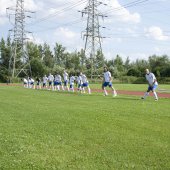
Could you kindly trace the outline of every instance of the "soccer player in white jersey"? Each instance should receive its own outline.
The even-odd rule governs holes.
[[[47,85],[48,77],[45,75],[44,74],[43,81],[43,89],[47,89]]]
[[[87,79],[86,75],[81,73],[82,81],[82,89],[85,94],[85,88],[87,87],[89,95],[90,93],[91,95],[91,90],[89,86],[89,83]]]
[[[38,76],[36,79],[36,89],[41,89],[41,80]]]
[[[27,82],[28,80],[28,88],[32,88],[31,82],[31,78],[29,76]]]
[[[35,82],[33,78],[31,78],[31,81],[32,89],[35,89]]]
[[[56,90],[60,91],[60,85],[62,88],[63,91],[64,89],[62,85],[62,79],[60,75],[58,73],[55,77],[54,82],[54,90]]]
[[[74,85],[75,77],[72,75],[70,75],[70,91],[74,92]]]
[[[108,94],[106,90],[107,85],[108,86],[112,89],[113,97],[116,97],[117,95],[117,93],[112,84],[112,79],[111,74],[105,66],[104,68],[104,72],[103,81],[102,88],[104,92],[104,95],[107,96]]]
[[[77,91],[80,91],[81,93],[82,89],[82,73],[80,73],[77,78],[76,80],[77,82],[78,87]]]
[[[23,84],[24,88],[28,88],[28,81],[25,77],[23,80]]]
[[[149,92],[152,91],[154,95],[155,99],[155,101],[158,101],[158,97],[156,91],[155,91],[158,85],[157,79],[156,78],[154,74],[149,71],[149,69],[147,69],[145,70],[146,74],[145,76],[147,81],[148,81],[148,90],[147,91],[141,99],[145,99],[148,95],[149,97]]]
[[[49,86],[48,90],[53,89],[53,86],[54,76],[50,73],[48,77]]]
[[[68,73],[64,70],[63,76],[64,80],[64,91],[66,87],[67,91],[69,91],[68,83],[69,79]]]

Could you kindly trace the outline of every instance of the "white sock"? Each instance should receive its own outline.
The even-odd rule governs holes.
[[[108,94],[105,88],[104,90],[104,94],[107,95],[108,95]]]
[[[155,97],[155,99],[158,99],[157,93],[154,91],[153,93]]]
[[[116,90],[113,90],[113,95],[116,96],[117,96],[117,94]]]
[[[143,97],[145,99],[148,95],[149,97],[149,92],[146,92]]]
[[[88,86],[88,93],[91,94],[91,90]]]

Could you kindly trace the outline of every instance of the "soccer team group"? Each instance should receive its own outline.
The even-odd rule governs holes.
[[[30,77],[26,78],[23,79],[23,83],[25,88],[40,89],[45,89],[49,90],[60,91],[60,90],[67,91],[75,92],[75,81],[77,85],[77,91],[81,93],[86,93],[86,89],[88,90],[88,94],[91,94],[91,90],[89,84],[89,82],[86,76],[86,75],[81,72],[80,72],[78,76],[70,75],[70,78],[68,74],[64,69],[63,76],[63,80],[62,82],[62,77],[60,74],[56,74],[54,77],[50,72],[49,76],[47,76],[45,75],[42,79],[42,81],[40,78],[36,78],[36,80]],[[148,70],[150,69],[146,69],[146,74],[145,76],[148,83],[148,88],[146,92],[142,98],[140,99],[146,99],[147,96],[149,96],[149,92],[152,91],[154,95],[155,99],[155,101],[158,101],[158,97],[156,91],[155,91],[158,85],[155,75]],[[111,74],[107,68],[105,66],[104,69],[103,78],[102,89],[104,93],[104,96],[107,96],[108,94],[106,87],[110,87],[111,88],[113,97],[117,97],[117,93],[115,89],[112,84],[112,78]]]

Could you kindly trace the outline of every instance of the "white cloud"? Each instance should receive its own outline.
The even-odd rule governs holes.
[[[119,0],[111,0],[110,3],[111,8],[112,6],[113,12],[113,17],[114,15],[117,19],[118,20],[122,21],[123,22],[127,22],[140,23],[141,17],[140,19],[140,14],[138,13],[130,13],[130,11],[129,11],[121,5],[118,1]],[[109,14],[110,16],[110,11]]]
[[[55,35],[58,37],[63,37],[63,39],[72,39],[76,37],[76,33],[72,31],[67,28],[60,27],[60,28],[55,31]]]
[[[170,39],[170,37],[169,37],[165,35],[164,35],[163,31],[160,27],[154,26],[151,27],[147,29],[146,30],[146,36],[149,37],[153,38],[153,39],[161,41],[165,41]]]
[[[82,43],[82,39],[80,38],[80,34],[76,32],[69,30],[71,29],[61,27],[57,29],[54,34],[55,38],[55,42],[58,42],[71,49],[79,49],[83,46],[81,45]]]

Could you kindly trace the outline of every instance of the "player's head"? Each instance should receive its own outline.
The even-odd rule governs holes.
[[[145,69],[145,73],[148,74],[150,73],[149,69]]]
[[[107,67],[104,67],[104,72],[107,72],[108,71]]]

